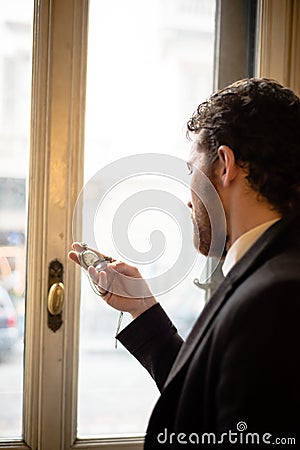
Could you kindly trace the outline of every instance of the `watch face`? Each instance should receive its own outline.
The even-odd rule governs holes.
[[[90,250],[84,250],[81,254],[81,263],[87,268],[91,266],[98,260],[99,260],[99,256],[97,254]]]

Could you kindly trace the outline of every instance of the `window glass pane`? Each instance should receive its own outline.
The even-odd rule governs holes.
[[[215,21],[215,2],[210,0],[118,0],[113,2],[90,0],[85,156],[85,182],[90,183],[91,178],[109,164],[127,156],[145,153],[173,155],[186,160],[189,155],[189,146],[185,138],[185,124],[197,105],[209,95],[212,89]],[[83,275],[82,282],[80,348],[79,380],[78,436],[144,433],[149,415],[158,395],[156,386],[144,369],[119,345],[116,351],[114,347],[114,335],[117,323],[118,313],[112,310],[92,292],[87,279]],[[166,176],[144,173],[124,180],[108,191],[95,216],[96,240],[100,251],[128,261],[127,255],[118,251],[110,226],[117,216],[118,209],[137,193],[155,189],[181,199],[184,205],[189,199],[189,189],[177,181]],[[160,257],[147,264],[136,263],[143,274],[148,276],[165,271],[168,264],[180,256],[181,234],[179,218],[173,217],[170,211],[162,211],[157,207],[143,208],[143,199],[128,224],[120,220],[116,225],[119,230],[128,226],[128,239],[141,252],[149,251],[151,232],[158,229],[166,236],[165,246]],[[183,336],[187,334],[204,304],[204,293],[192,283],[200,274],[204,258],[198,257],[196,263],[177,285],[157,298],[169,314]],[[90,243],[89,233],[94,231],[94,225],[87,220],[90,206],[88,197],[83,205],[83,231],[73,237]],[[189,247],[192,251],[192,226],[188,212]],[[95,183],[95,196],[101,187]],[[182,267],[189,264],[182,258]],[[123,326],[130,320],[125,316]]]
[[[30,123],[31,67],[32,32],[33,0],[12,0],[8,2],[1,0],[0,31],[0,406],[0,438],[22,437],[23,366],[24,341],[25,279],[26,208],[26,196],[28,173]]]

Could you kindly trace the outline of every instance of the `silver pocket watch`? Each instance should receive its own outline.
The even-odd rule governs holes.
[[[80,264],[85,270],[89,270],[87,269],[92,266],[98,271],[102,270],[106,267],[107,263],[113,262],[114,260],[113,258],[106,256],[100,257],[93,251],[89,249],[88,249],[86,245],[80,244],[85,248],[82,252],[78,254],[79,258]]]

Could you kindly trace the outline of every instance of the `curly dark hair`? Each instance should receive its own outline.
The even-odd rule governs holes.
[[[214,161],[217,156],[217,150],[220,145],[227,145],[233,150],[237,163],[242,167],[246,168],[248,173],[247,178],[251,187],[266,199],[278,211],[283,215],[300,208],[300,100],[293,91],[283,86],[274,80],[263,78],[248,78],[236,82],[214,93],[204,102],[200,104],[187,124],[187,133],[190,138],[192,134],[198,134],[202,129],[206,130],[203,143],[210,161]]]

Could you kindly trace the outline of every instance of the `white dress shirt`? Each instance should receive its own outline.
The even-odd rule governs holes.
[[[275,219],[268,221],[250,230],[239,237],[232,245],[228,251],[223,264],[222,270],[225,277],[233,267],[242,257],[250,248],[259,237],[272,225],[280,219],[280,217]]]

